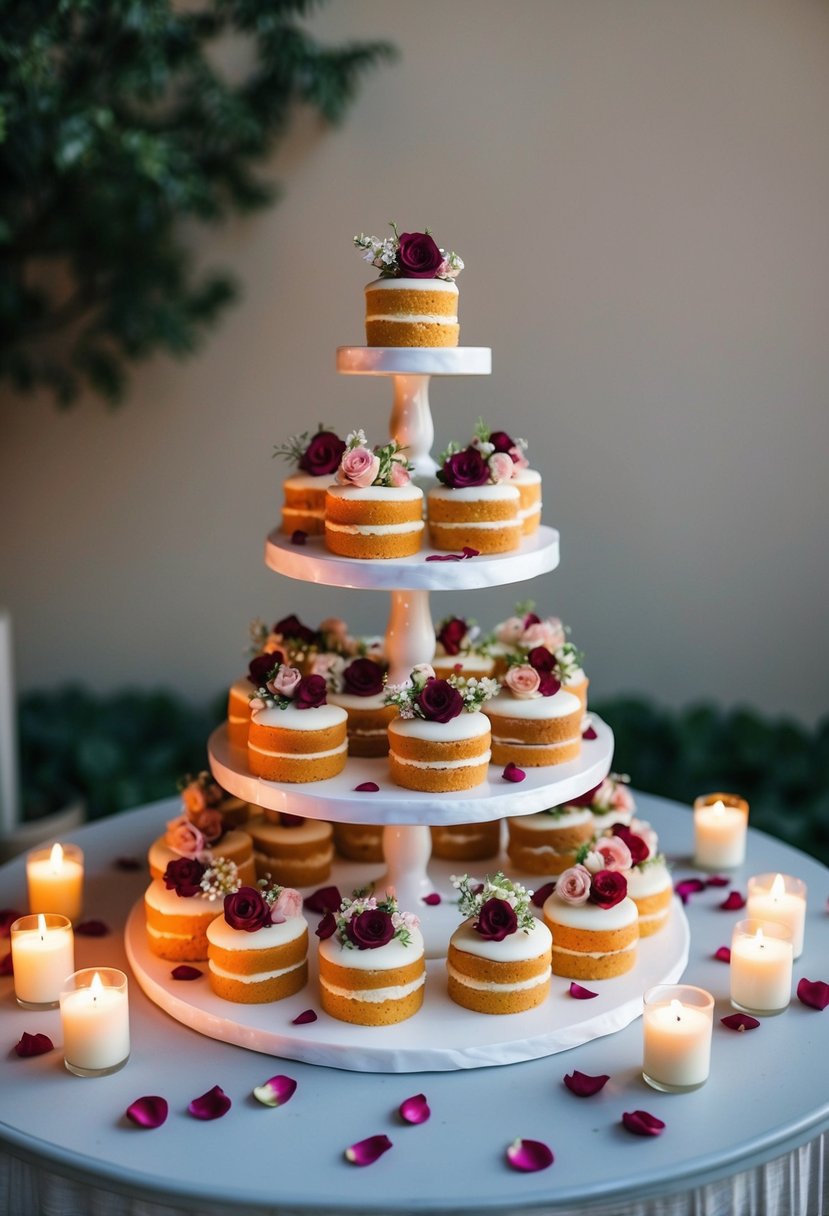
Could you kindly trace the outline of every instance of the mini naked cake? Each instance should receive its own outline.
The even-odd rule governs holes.
[[[578,851],[594,838],[593,816],[588,809],[577,807],[555,807],[534,814],[511,817],[507,820],[508,834],[507,853],[514,866],[522,872],[533,874],[559,874],[576,863]]]
[[[345,442],[331,429],[319,424],[317,432],[311,435],[307,432],[291,437],[287,444],[275,447],[273,455],[287,458],[298,470],[283,482],[284,503],[281,516],[281,532],[292,534],[298,530],[310,535],[321,535],[324,530],[324,516],[326,489],[331,483],[345,448]]]
[[[223,789],[208,771],[202,771],[194,778],[185,778],[179,783],[184,811],[190,821],[202,830],[211,845],[223,837],[215,835],[214,816],[205,813],[218,813],[224,832],[243,826],[250,816],[251,808],[249,803]]]
[[[356,893],[353,899],[343,899],[338,911],[326,913],[318,926],[320,999],[323,1010],[338,1020],[359,1025],[380,1026],[398,1023],[414,1015],[422,1005],[426,975],[424,944],[417,917],[401,911],[390,892],[383,899]]]
[[[447,955],[448,994],[455,1003],[473,1011],[489,1014],[506,1014],[522,1012],[540,1005],[549,996],[551,977],[551,935],[548,927],[534,916],[530,907],[531,892],[499,873],[486,879],[484,883],[473,888],[468,876],[453,879],[453,884],[459,892],[459,910],[467,918],[451,936]]]
[[[366,657],[356,658],[349,662],[343,660],[328,662],[329,656],[322,656],[315,669],[327,680],[329,702],[344,709],[348,716],[347,730],[349,755],[364,757],[385,756],[388,752],[388,724],[397,711],[385,702],[385,688],[386,666]]]
[[[341,707],[326,704],[326,682],[320,675],[302,676],[298,669],[278,664],[251,700],[252,712],[247,754],[250,773],[266,780],[293,783],[304,783],[329,779],[342,771],[347,760],[346,713]]]
[[[627,879],[620,870],[600,869],[593,872],[582,863],[563,871],[557,880],[555,889],[543,904],[543,918],[553,937],[552,968],[555,975],[578,980],[598,980],[616,977],[630,971],[636,963],[639,932],[637,906],[627,894]]]
[[[337,823],[332,825],[335,851],[338,855],[347,860],[369,863],[379,863],[384,860],[383,839],[383,825],[368,825]]]
[[[480,630],[475,622],[458,617],[450,616],[443,619],[436,628],[436,639],[435,654],[432,662],[436,675],[440,678],[447,678],[453,674],[480,679],[493,674],[494,662],[487,649],[486,641],[480,639]]]
[[[567,807],[589,808],[593,819],[594,834],[598,836],[610,829],[616,824],[629,825],[635,813],[635,802],[629,787],[630,776],[611,772],[599,785],[570,800]]]
[[[167,865],[163,877],[153,879],[144,896],[145,920],[148,944],[152,953],[159,957],[173,961],[199,961],[208,958],[207,929],[219,914],[221,895],[239,888],[238,873],[233,863],[221,858],[215,858],[210,865],[195,858],[178,858]]]
[[[286,886],[297,887],[316,885],[325,881],[329,878],[333,856],[333,841],[331,824],[323,820],[306,819],[298,816],[266,809],[260,818],[251,822],[248,829],[253,842],[257,878]]]
[[[236,1003],[257,1004],[281,1000],[298,992],[307,984],[308,972],[307,964],[308,932],[307,923],[301,914],[302,898],[296,890],[277,886],[253,887],[245,886],[224,898],[223,914],[216,917],[208,928],[208,972],[211,989],[219,997]]]
[[[490,554],[512,551],[520,546],[523,528],[518,514],[520,497],[517,489],[512,483],[514,466],[509,454],[500,452],[485,452],[486,445],[470,444],[465,450],[453,443],[442,453],[437,477],[441,485],[429,490],[427,496],[427,511],[431,544],[436,549],[453,551],[469,547],[481,553]]]
[[[182,804],[185,812],[167,823],[165,833],[152,842],[148,851],[148,862],[151,878],[162,878],[169,864],[181,858],[198,860],[209,864],[215,856],[220,856],[235,865],[241,882],[253,881],[255,877],[252,840],[247,831],[237,827],[225,828],[221,807],[225,800],[230,800],[229,817],[231,821],[238,802],[220,788],[206,772],[194,780],[182,783]],[[207,797],[217,800],[211,805],[206,802]]]
[[[540,525],[542,509],[542,478],[538,471],[530,468],[525,453],[528,446],[527,441],[521,438],[513,438],[504,430],[493,430],[483,420],[479,419],[473,440],[485,449],[508,454],[513,462],[512,484],[518,489],[519,495],[518,513],[522,528],[523,535],[529,535],[535,532]]]
[[[617,823],[610,830],[612,837],[621,842],[628,850],[631,858],[630,866],[626,871],[628,894],[636,904],[639,914],[639,929],[640,937],[650,936],[660,931],[667,925],[673,905],[673,884],[671,874],[664,855],[659,852],[657,834],[647,822],[633,818],[629,826]]]
[[[419,550],[424,530],[422,490],[411,483],[411,468],[396,441],[371,449],[367,447],[365,433],[359,430],[349,434],[346,448],[339,466],[335,484],[329,486],[326,495],[324,540],[329,551],[341,556],[362,559],[391,559],[411,556]]]
[[[501,821],[498,819],[490,822],[431,827],[432,855],[439,859],[458,861],[474,861],[490,859],[499,855],[501,844]]]
[[[353,240],[365,260],[380,270],[380,278],[365,286],[365,324],[367,345],[371,347],[413,347],[432,348],[457,346],[459,338],[458,307],[458,288],[453,281],[463,268],[463,262],[456,254],[440,249],[428,231],[420,233],[398,233],[396,225],[392,224],[393,237],[380,239],[362,234]]]
[[[446,680],[437,679],[430,664],[419,664],[412,672],[408,680],[399,685],[387,685],[387,700],[400,714],[388,726],[390,774],[394,783],[405,788],[431,792],[447,792],[471,788],[486,781],[491,756],[489,720],[479,709],[500,688],[496,681],[488,679],[466,681],[454,676]]]
[[[514,762],[519,768],[551,766],[575,759],[580,755],[582,708],[578,698],[562,689],[552,670],[552,656],[544,647],[536,647],[527,657],[527,662],[510,667],[506,672],[503,691],[489,703],[484,710],[492,723],[492,761],[499,766]]]

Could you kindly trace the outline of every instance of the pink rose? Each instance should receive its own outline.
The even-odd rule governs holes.
[[[491,479],[496,485],[510,481],[513,477],[515,467],[511,458],[507,453],[501,452],[495,452],[488,458],[488,465]]]
[[[436,673],[432,665],[425,663],[421,663],[414,666],[411,674],[413,679],[416,677],[422,677],[424,681],[435,678]]]
[[[380,466],[379,458],[366,447],[359,446],[346,451],[343,456],[337,474],[337,481],[341,484],[349,483],[362,488],[372,486],[378,474]]]
[[[399,487],[409,484],[411,477],[407,468],[399,461],[392,460],[390,474],[390,482],[393,487]]]
[[[205,809],[207,804],[204,792],[197,781],[193,781],[186,786],[182,791],[182,802],[186,812],[190,815],[194,815]]]
[[[622,783],[618,783],[613,791],[610,801],[611,808],[628,813],[632,813],[635,809],[635,805],[633,797],[627,785]]]
[[[503,644],[510,645],[517,643],[521,637],[524,629],[523,620],[516,616],[509,618],[497,626],[495,632],[497,640]]]
[[[206,845],[205,839],[201,831],[184,815],[167,823],[165,841],[170,849],[182,856],[194,857],[204,852]]]
[[[517,665],[508,669],[504,677],[504,682],[513,695],[521,699],[529,699],[538,695],[540,686],[540,677],[538,672],[532,667],[528,665]]]
[[[328,647],[332,648],[336,645],[338,649],[344,648],[349,641],[348,626],[342,618],[327,618],[320,623],[318,630]]]
[[[272,924],[279,924],[300,915],[302,908],[302,897],[297,890],[285,887],[271,906],[271,914],[270,918]]]
[[[523,645],[528,648],[533,648],[537,646],[543,646],[553,653],[565,644],[566,636],[562,623],[558,618],[550,617],[531,625],[525,630],[521,640]]]
[[[292,697],[296,689],[302,678],[302,673],[298,669],[286,666],[281,666],[272,683],[272,689],[275,693],[288,698]]]
[[[191,822],[202,834],[206,842],[213,844],[222,836],[224,829],[221,813],[217,809],[206,808],[192,817]]]
[[[567,903],[577,905],[587,903],[591,888],[591,874],[583,865],[576,865],[564,871],[556,881],[555,892],[557,896]]]
[[[593,846],[593,850],[601,856],[603,864],[601,868],[611,871],[620,871],[629,869],[632,864],[631,853],[626,843],[617,836],[601,837]]]

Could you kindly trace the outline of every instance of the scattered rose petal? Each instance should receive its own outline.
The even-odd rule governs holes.
[[[725,963],[730,963],[731,955],[731,951],[729,947],[725,946],[720,946],[715,952],[713,956],[714,959]]]
[[[797,995],[800,1002],[821,1011],[829,1005],[829,984],[822,981],[810,981],[804,978],[797,983]]]
[[[13,974],[12,956],[10,952],[0,959],[0,976],[12,976]]]
[[[551,1149],[545,1144],[539,1141],[519,1138],[512,1142],[506,1150],[507,1159],[512,1168],[524,1172],[534,1172],[547,1168],[553,1163],[554,1157]]]
[[[291,538],[291,544],[300,546],[305,545],[307,537],[307,533],[299,528],[293,531]]]
[[[419,1124],[428,1120],[431,1113],[426,1097],[421,1093],[408,1098],[400,1105],[399,1110],[400,1117],[409,1124]]]
[[[741,1013],[736,1013],[720,1019],[721,1023],[729,1029],[741,1032],[757,1028],[760,1024],[759,1020],[749,1015]]]
[[[518,767],[514,762],[509,761],[502,772],[502,777],[506,780],[513,783],[518,783],[524,780],[526,776],[525,771]]]
[[[254,1097],[262,1104],[271,1107],[277,1107],[288,1102],[295,1092],[297,1087],[297,1081],[285,1075],[276,1075],[260,1086],[255,1087],[252,1092]]]
[[[307,1009],[295,1017],[292,1021],[291,1025],[302,1025],[311,1023],[317,1021],[317,1015],[315,1011],[311,1009]]]
[[[441,895],[437,892],[431,892],[422,898],[422,902],[428,906],[438,906],[441,902]]]
[[[531,899],[532,904],[537,907],[542,907],[544,903],[549,896],[555,889],[555,881],[549,881],[533,892]]]
[[[428,562],[438,561],[443,562],[450,561],[454,562],[463,560],[463,554],[431,554],[426,556],[425,560]]]
[[[100,920],[87,920],[76,925],[74,931],[76,935],[84,936],[97,937],[106,936],[110,931],[106,923]]]
[[[0,937],[6,937],[10,935],[10,925],[23,914],[11,908],[0,909]]]
[[[582,1000],[598,997],[598,993],[592,991],[572,981],[569,988],[569,995],[575,999]]]
[[[187,1107],[188,1113],[197,1119],[205,1121],[212,1120],[223,1116],[232,1106],[231,1100],[217,1084],[199,1097],[191,1101]]]
[[[665,1129],[665,1123],[647,1112],[640,1110],[630,1112],[625,1112],[622,1117],[622,1123],[628,1131],[641,1136],[657,1136]]]
[[[342,897],[339,890],[336,886],[327,886],[318,889],[305,898],[304,905],[309,911],[320,913],[333,912],[338,910],[342,901]]]
[[[124,872],[135,872],[143,869],[143,862],[138,858],[130,856],[120,856],[114,859],[113,864],[115,868]]]
[[[731,891],[725,900],[718,906],[723,910],[731,911],[740,909],[745,906],[746,900],[744,896],[739,891]]]
[[[168,1114],[168,1101],[161,1096],[144,1096],[134,1101],[127,1109],[126,1114],[129,1119],[140,1127],[151,1129],[159,1127],[166,1121]]]
[[[378,784],[372,781],[368,781],[362,783],[355,787],[355,792],[378,792],[380,788]]]
[[[345,1150],[345,1158],[357,1166],[363,1166],[371,1164],[392,1147],[392,1142],[386,1134],[378,1134],[355,1143]]]
[[[705,889],[705,884],[700,878],[687,878],[678,882],[675,886],[675,892],[681,900],[683,904],[687,903],[689,897]]]
[[[46,1053],[54,1049],[53,1041],[44,1033],[31,1034],[23,1031],[21,1038],[16,1045],[14,1050],[19,1057],[26,1058]]]
[[[181,981],[192,981],[201,977],[203,973],[200,969],[187,964],[180,964],[171,970],[171,977],[176,980]]]
[[[464,558],[468,559],[473,558],[480,555],[480,551],[472,547],[468,546],[463,546],[462,553]]]
[[[730,884],[730,878],[724,875],[713,875],[706,878],[705,883],[706,887],[724,887]]]
[[[595,729],[591,724],[582,731],[582,740],[587,741],[591,741],[597,739],[598,735]]]
[[[337,919],[333,912],[328,911],[324,913],[315,931],[315,935],[321,940],[326,940],[334,935],[337,928]]]
[[[565,1075],[563,1079],[566,1087],[577,1096],[582,1097],[592,1096],[600,1091],[609,1079],[609,1075],[602,1074],[594,1076],[575,1070],[570,1074]]]

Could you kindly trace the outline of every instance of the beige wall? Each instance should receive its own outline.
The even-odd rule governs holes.
[[[813,719],[827,708],[826,557],[829,354],[829,5],[818,0],[439,0],[335,0],[316,22],[325,37],[390,37],[404,58],[370,78],[341,132],[326,133],[304,118],[279,158],[285,201],[269,213],[198,238],[205,261],[233,266],[246,294],[198,359],[180,365],[160,358],[137,373],[128,405],[112,414],[91,398],[62,416],[43,401],[4,402],[0,486],[3,536],[0,599],[14,610],[23,687],[78,678],[99,689],[164,683],[201,698],[240,673],[248,619],[296,611],[311,621],[340,612],[358,628],[383,629],[387,597],[301,585],[269,573],[262,564],[263,536],[277,520],[282,468],[269,458],[272,445],[317,419],[379,435],[386,423],[391,393],[386,382],[336,377],[334,348],[361,341],[361,288],[367,277],[350,240],[357,230],[380,233],[390,217],[409,229],[427,225],[468,262],[460,283],[464,341],[494,348],[491,378],[435,381],[432,394],[438,442],[466,435],[477,414],[528,437],[545,479],[545,515],[562,533],[562,566],[533,586],[433,598],[435,615],[454,609],[493,623],[527,594],[571,623],[599,695],[638,689],[674,705],[705,697]]]

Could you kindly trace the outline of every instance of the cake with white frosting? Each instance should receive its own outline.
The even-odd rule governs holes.
[[[559,874],[576,863],[578,851],[592,840],[594,833],[593,817],[589,809],[577,807],[555,807],[532,814],[509,817],[507,821],[508,835],[507,853],[514,866],[520,871],[532,874]]]
[[[501,844],[501,819],[490,821],[448,825],[435,825],[431,826],[432,855],[440,859],[456,861],[474,861],[490,859],[499,855]]]
[[[324,540],[329,551],[341,556],[364,559],[389,559],[410,556],[419,550],[424,529],[422,490],[411,483],[411,467],[396,440],[373,448],[368,447],[364,430],[350,432],[336,476],[336,482],[326,492]]]
[[[221,857],[202,856],[179,856],[169,862],[161,877],[154,878],[144,895],[145,926],[150,950],[159,957],[173,961],[199,961],[208,957],[207,929],[220,912],[221,897],[238,889],[240,885],[238,870],[233,862]]]
[[[522,536],[522,525],[519,515],[520,494],[512,482],[514,465],[509,455],[501,452],[484,453],[478,445],[470,444],[465,449],[452,442],[441,455],[437,475],[440,485],[428,490],[427,507],[430,541],[435,549],[454,551],[469,547],[486,554],[508,552],[519,547]]]
[[[485,456],[495,452],[508,454],[513,464],[511,482],[519,492],[518,512],[523,535],[532,535],[540,526],[542,511],[542,478],[540,472],[530,468],[526,453],[528,446],[526,439],[512,436],[505,431],[490,427],[483,419],[478,419],[472,442]]]
[[[500,694],[488,703],[484,711],[491,720],[493,762],[502,766],[513,761],[519,768],[557,765],[578,758],[581,750],[582,705],[577,697],[563,689],[555,674],[553,655],[543,647],[536,647],[526,656],[526,661],[509,667],[504,677],[504,686]]]
[[[435,628],[435,652],[432,662],[436,675],[440,678],[446,678],[453,674],[476,678],[492,676],[495,662],[489,653],[487,641],[481,637],[481,631],[475,622],[462,617],[450,615],[442,619]]]
[[[302,676],[298,669],[278,663],[251,699],[252,712],[247,749],[248,766],[252,775],[273,781],[303,783],[327,779],[343,771],[347,758],[347,713],[340,707],[326,704],[326,681],[319,675]]]
[[[639,914],[639,931],[641,937],[650,936],[662,930],[668,923],[673,905],[673,880],[664,855],[659,851],[657,834],[647,821],[632,819],[629,825],[617,823],[609,830],[610,834],[627,848],[631,859],[626,875],[629,895],[636,904]]]
[[[225,897],[222,914],[214,919],[207,930],[209,983],[214,993],[225,1000],[246,1004],[257,1004],[279,1000],[295,994],[307,983],[308,926],[301,913],[302,898],[296,890],[269,885],[262,889],[246,886]]]
[[[636,965],[639,934],[637,904],[628,896],[626,876],[621,871],[602,869],[593,872],[581,863],[564,871],[557,879],[555,889],[543,903],[543,918],[553,936],[552,967],[554,974],[577,980],[600,980],[625,974]]]
[[[413,347],[434,348],[458,346],[459,337],[458,306],[459,292],[454,280],[463,267],[463,262],[455,253],[442,250],[428,231],[420,233],[399,233],[396,226],[391,224],[393,236],[381,239],[361,234],[353,239],[364,259],[379,270],[381,277],[365,286],[365,325],[367,345],[377,347]]]
[[[459,910],[466,918],[451,936],[447,958],[448,994],[454,1002],[468,1009],[487,1014],[506,1014],[524,1011],[540,1005],[550,994],[552,936],[548,927],[534,916],[530,907],[530,892],[500,873],[488,877],[482,885],[473,886],[467,875],[452,881],[459,893]]]
[[[266,809],[260,818],[251,821],[248,828],[253,844],[256,873],[258,878],[289,887],[311,886],[325,882],[330,874],[333,857],[333,838],[331,824],[324,820],[308,819],[287,813]]]
[[[275,447],[273,455],[283,457],[291,462],[297,470],[283,482],[284,502],[281,515],[281,531],[290,534],[298,530],[310,535],[322,534],[324,527],[325,492],[335,475],[346,443],[331,429],[320,425],[313,435],[307,432],[291,437],[287,443]]]
[[[344,709],[348,716],[347,730],[349,755],[372,758],[388,754],[387,726],[396,711],[385,701],[385,680],[387,668],[384,664],[367,657],[359,657],[349,661],[329,661],[329,656],[320,656],[314,668],[327,679],[329,702]]]
[[[151,843],[148,850],[148,864],[152,879],[163,878],[169,863],[184,858],[209,863],[214,856],[221,856],[235,865],[242,882],[253,881],[255,877],[252,840],[244,827],[226,826],[238,822],[246,823],[250,810],[249,804],[224,791],[206,771],[191,779],[186,779],[181,783],[182,813],[166,823],[165,832]]]

